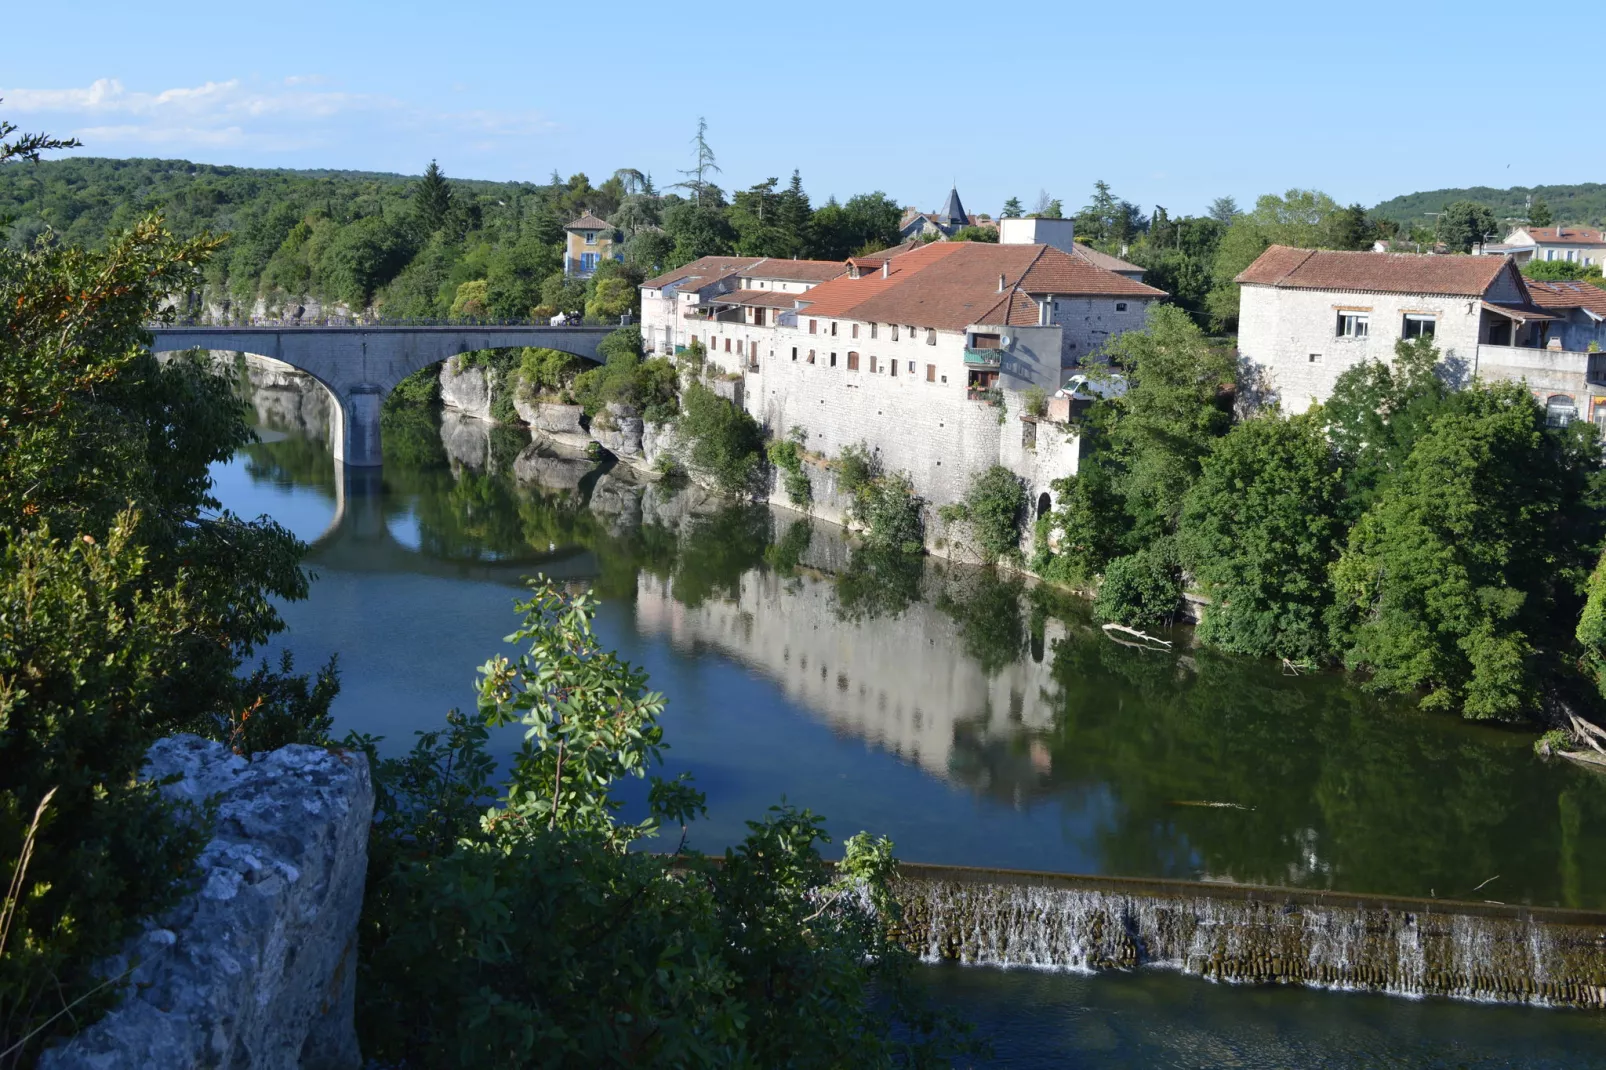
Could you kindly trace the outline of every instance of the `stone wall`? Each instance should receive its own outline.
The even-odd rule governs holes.
[[[231,1070],[344,1070],[361,1065],[353,1019],[358,928],[366,871],[366,847],[375,797],[365,756],[359,753],[309,746],[287,746],[248,763],[219,744],[183,735],[157,742],[148,755],[146,776],[177,779],[161,789],[170,797],[199,805],[211,798],[216,806],[212,835],[199,860],[201,887],[169,915],[154,921],[107,969],[113,975],[131,971],[124,1001],[103,1019],[40,1058],[40,1070],[111,1070],[157,1068],[225,1067]]]

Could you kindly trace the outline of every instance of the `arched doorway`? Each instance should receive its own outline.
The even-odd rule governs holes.
[[[1036,515],[1038,519],[1047,516],[1052,510],[1052,502],[1051,495],[1045,491],[1039,495],[1036,508]]]

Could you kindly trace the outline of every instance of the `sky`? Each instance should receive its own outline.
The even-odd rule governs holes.
[[[84,141],[83,154],[187,159],[211,164],[420,172],[432,158],[452,177],[539,181],[584,171],[596,184],[622,166],[649,172],[661,188],[681,179],[702,116],[727,190],[799,171],[814,202],[880,189],[901,203],[935,210],[955,182],[969,211],[996,214],[1010,195],[1032,207],[1044,190],[1073,210],[1086,203],[1098,178],[1144,210],[1193,215],[1224,194],[1247,206],[1261,193],[1311,187],[1368,206],[1398,194],[1441,188],[1606,181],[1606,139],[1601,138],[1598,43],[1606,36],[1606,4],[1551,7],[1542,23],[1488,3],[1143,3],[908,3],[901,0],[676,4],[342,2],[291,5],[17,1],[5,15],[8,44],[0,58],[0,120]]]

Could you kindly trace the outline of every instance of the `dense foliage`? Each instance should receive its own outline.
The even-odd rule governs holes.
[[[1396,197],[1382,202],[1371,210],[1375,217],[1391,220],[1407,226],[1416,223],[1427,223],[1454,202],[1469,201],[1487,205],[1500,220],[1530,219],[1537,226],[1548,226],[1559,220],[1566,224],[1600,226],[1606,223],[1606,183],[1579,183],[1577,184],[1498,189],[1487,187],[1426,191]]]
[[[28,1058],[48,1036],[91,1020],[117,988],[100,984],[91,967],[132,931],[140,918],[171,903],[187,885],[198,833],[136,776],[148,745],[171,731],[196,731],[231,740],[243,752],[321,724],[336,685],[331,665],[314,684],[265,667],[243,680],[236,675],[253,649],[282,626],[273,601],[305,594],[298,541],[268,519],[246,521],[221,510],[210,492],[209,465],[232,455],[251,436],[229,383],[190,358],[159,364],[146,349],[142,328],[167,293],[194,285],[217,246],[211,239],[178,240],[152,217],[90,252],[60,242],[0,252],[0,634],[0,876],[19,893],[5,911],[0,977],[0,1064]],[[23,848],[36,813],[42,815],[24,867]],[[0,164],[8,181],[18,166]]]
[[[690,382],[681,393],[682,414],[676,420],[676,432],[687,445],[687,459],[693,468],[708,475],[719,489],[733,494],[752,491],[765,459],[762,429],[751,415],[700,383]]]
[[[659,192],[650,176],[625,167],[595,187],[585,174],[536,182],[484,182],[447,178],[433,160],[421,178],[372,173],[236,168],[157,160],[67,159],[0,171],[0,223],[12,248],[25,248],[46,231],[69,243],[98,248],[145,213],[160,207],[178,235],[228,234],[230,243],[188,286],[192,311],[228,316],[250,315],[259,300],[269,314],[290,315],[308,298],[397,318],[577,316],[608,324],[636,308],[641,279],[707,254],[836,258],[897,243],[901,208],[879,191],[813,207],[796,171],[784,188],[775,178],[728,196],[712,182],[712,155],[699,135],[705,171],[675,192]],[[604,260],[589,281],[563,275],[564,225],[589,210],[617,228],[622,262]]]
[[[978,550],[991,562],[1018,552],[1021,529],[1027,509],[1026,489],[1019,477],[1002,465],[995,465],[973,476],[965,498],[960,502],[943,508],[939,514],[945,522],[966,524]]]
[[[1100,579],[1095,615],[1130,625],[1160,624],[1176,614],[1184,581],[1207,600],[1199,640],[1227,650],[1309,664],[1342,663],[1365,674],[1368,687],[1420,695],[1424,706],[1455,709],[1472,718],[1514,718],[1576,689],[1572,666],[1595,639],[1573,635],[1588,574],[1603,535],[1601,448],[1592,424],[1547,427],[1543,408],[1520,385],[1477,383],[1456,392],[1444,383],[1431,339],[1399,343],[1393,364],[1367,363],[1345,371],[1326,405],[1294,418],[1266,410],[1233,424],[1230,391],[1234,368],[1177,310],[1161,308],[1145,331],[1126,334],[1111,348],[1132,383],[1125,396],[1097,404],[1085,422],[1088,449],[1077,476],[1060,484],[1061,507],[1040,528],[1036,568],[1049,578],[1082,585]]]
[[[592,630],[595,602],[540,582],[512,641],[530,644],[514,661],[500,655],[483,665],[477,713],[450,717],[445,732],[423,735],[409,757],[382,763],[362,941],[359,1023],[365,1055],[386,1065],[444,1067],[675,1065],[747,1067],[940,1066],[971,1045],[953,1022],[926,1009],[909,986],[913,957],[893,939],[900,912],[888,886],[896,871],[889,841],[853,836],[835,873],[820,857],[821,820],[807,811],[780,806],[717,861],[686,849],[685,826],[703,811],[703,800],[685,778],[661,779],[663,696],[648,690],[646,675],[601,646]],[[509,723],[527,732],[495,801],[487,731]],[[623,778],[651,778],[646,818],[623,823],[614,789]],[[668,855],[626,850],[661,826],[679,827],[682,842]]]

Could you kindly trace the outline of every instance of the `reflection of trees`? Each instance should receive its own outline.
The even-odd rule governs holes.
[[[742,574],[761,565],[770,542],[769,511],[763,506],[742,504],[725,506],[708,515],[689,518],[681,534],[672,561],[643,562],[644,569],[659,577],[672,579],[675,599],[693,609],[709,598],[734,598]]]
[[[1006,577],[991,569],[952,570],[936,599],[935,605],[956,622],[966,653],[978,661],[987,675],[992,676],[1021,656],[1026,644],[1026,632],[1022,606],[1023,582],[1016,578]]]
[[[922,598],[921,586],[927,564],[922,557],[883,549],[874,549],[860,546],[852,551],[847,566],[835,580],[836,612],[840,620],[854,621],[897,618]]]
[[[303,437],[287,437],[276,441],[252,443],[243,448],[246,474],[255,482],[267,482],[282,486],[307,486],[324,490],[333,498],[335,487],[335,472],[332,456],[327,446]]]

